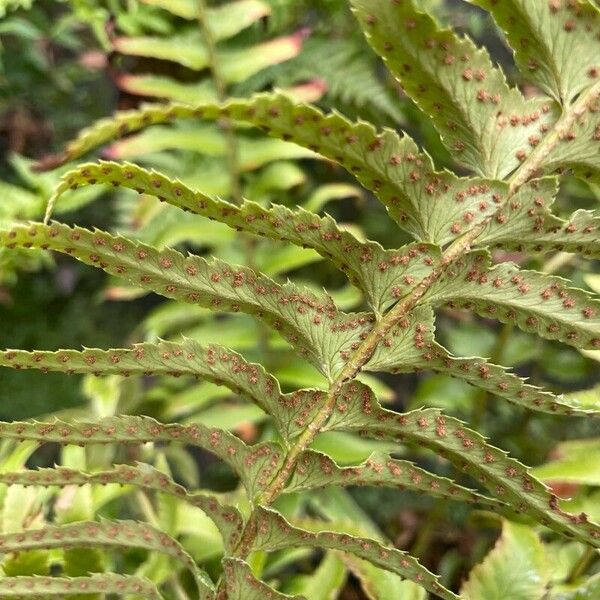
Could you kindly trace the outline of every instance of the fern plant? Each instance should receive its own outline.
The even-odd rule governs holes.
[[[222,534],[225,555],[212,577],[202,570],[177,538],[141,521],[87,521],[51,526],[0,536],[3,553],[73,547],[137,548],[170,556],[190,571],[195,587],[190,596],[205,599],[289,598],[257,576],[256,556],[299,546],[342,552],[360,574],[366,562],[417,584],[438,598],[460,597],[411,555],[350,528],[340,532],[320,522],[285,519],[281,499],[296,492],[332,486],[402,486],[445,499],[479,504],[512,517],[516,514],[597,549],[600,545],[600,527],[584,514],[572,514],[528,469],[464,423],[433,408],[400,413],[383,408],[371,388],[356,378],[363,372],[404,373],[423,369],[449,374],[531,411],[598,418],[596,407],[532,386],[506,369],[478,357],[455,357],[435,340],[435,308],[446,306],[462,309],[583,350],[600,348],[599,302],[592,294],[571,286],[568,281],[507,262],[493,263],[490,249],[499,248],[534,254],[561,250],[594,260],[600,256],[597,215],[580,209],[564,221],[550,211],[561,176],[569,172],[593,185],[600,183],[600,81],[600,17],[591,2],[476,2],[490,11],[514,48],[517,63],[540,92],[527,98],[509,84],[484,49],[442,27],[413,0],[351,0],[352,6],[369,42],[420,109],[428,115],[446,145],[470,176],[439,170],[411,138],[303,104],[278,93],[220,102],[152,105],[100,121],[81,133],[53,163],[67,163],[122,135],[177,119],[242,122],[308,149],[346,168],[385,205],[392,220],[415,240],[395,250],[358,238],[330,217],[277,205],[266,207],[246,199],[236,205],[198,191],[164,174],[132,164],[103,161],[83,164],[66,174],[50,201],[48,215],[63,192],[101,183],[155,195],[166,203],[249,234],[310,248],[334,263],[363,294],[369,307],[362,312],[343,312],[326,293],[316,293],[292,282],[280,283],[251,268],[142,243],[126,237],[54,222],[19,224],[0,230],[2,248],[40,248],[58,251],[163,296],[219,312],[247,313],[277,332],[299,355],[322,373],[328,384],[322,389],[299,389],[285,394],[275,376],[227,348],[188,340],[138,344],[131,349],[38,351],[5,350],[0,356],[2,366],[97,374],[195,376],[240,392],[268,414],[278,435],[251,446],[227,431],[195,424],[161,423],[148,417],[123,415],[91,419],[1,423],[3,439],[65,444],[184,444],[211,452],[237,472],[248,502],[228,506],[209,494],[190,491],[145,464],[123,465],[100,473],[60,468],[3,473],[3,483],[47,486],[119,483],[168,494],[203,510]],[[488,496],[382,452],[362,464],[345,468],[311,446],[319,434],[330,430],[434,451],[488,492]],[[160,597],[160,588],[135,576],[98,574],[76,579],[7,577],[0,580],[3,595],[66,595],[97,592]],[[460,593],[467,598],[482,598],[475,576]]]

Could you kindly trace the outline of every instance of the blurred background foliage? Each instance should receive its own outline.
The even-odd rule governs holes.
[[[406,130],[429,150],[438,166],[458,169],[429,124],[386,73],[365,42],[344,0],[244,0],[206,3],[193,0],[0,0],[0,217],[0,221],[39,219],[60,172],[34,173],[32,162],[58,149],[80,129],[99,117],[149,101],[199,102],[281,88],[300,99],[384,126]],[[286,389],[321,385],[320,375],[307,363],[298,362],[282,340],[244,315],[221,315],[150,296],[65,259],[44,252],[0,252],[0,334],[2,347],[50,349],[85,346],[114,347],[144,340],[191,338],[230,346],[275,373]],[[357,233],[393,248],[409,241],[387,217],[383,208],[339,168],[292,144],[271,139],[249,128],[186,122],[153,127],[117,141],[103,151],[103,156],[159,168],[197,189],[235,201],[244,196],[267,206],[270,202],[328,212]],[[529,413],[443,375],[414,375],[368,380],[382,399],[398,411],[432,405],[465,419],[523,462],[539,466],[536,473],[593,518],[599,518],[600,444],[590,422]],[[55,414],[147,414],[166,421],[197,422],[229,428],[248,441],[270,437],[260,410],[214,384],[186,379],[100,380],[4,370],[0,372],[0,419],[20,419]],[[119,231],[160,247],[168,245],[249,265],[281,280],[289,275],[326,286],[343,309],[361,309],[361,295],[314,252],[251,238],[136,193],[91,187],[64,194],[57,207],[58,219]],[[314,514],[332,521],[349,519],[369,535],[386,536],[443,575],[444,584],[456,587],[472,565],[483,559],[498,533],[499,520],[493,515],[393,490],[366,489],[317,493],[306,499],[287,500],[283,512],[293,514],[306,501]],[[555,392],[586,391],[591,403],[600,401],[598,353],[582,353],[471,315],[445,310],[438,321],[438,338],[456,355],[489,357]],[[357,582],[395,591],[388,598],[422,599],[421,589],[354,565],[355,578],[346,579],[346,568],[333,553],[319,565],[317,584],[298,573],[287,591],[327,599],[326,591],[343,590],[343,599],[364,598]],[[420,0],[423,5],[491,50],[514,84],[521,85],[509,51],[486,14],[461,1]],[[596,560],[580,544],[548,538],[543,545],[534,529],[504,526],[504,543],[543,551],[560,565],[562,580],[571,583]],[[232,474],[207,457],[164,448],[143,459],[196,485],[231,491]],[[561,253],[537,258],[510,256],[515,262],[572,279],[576,285],[600,291],[594,263]],[[363,461],[380,445],[329,432],[315,443],[344,465]],[[205,518],[190,528],[181,514],[170,529],[189,538],[196,559],[209,564],[220,552]],[[123,450],[114,449],[88,456],[79,448],[35,456],[34,460],[100,468],[111,464]],[[556,209],[596,208],[600,191],[569,180],[562,187]],[[91,515],[126,511],[109,492],[84,503]],[[138,571],[158,581],[169,576],[168,564],[154,557],[138,565]],[[161,502],[157,511],[141,497],[136,499],[146,517],[168,522],[176,509]],[[283,554],[255,567],[276,576],[292,559]],[[415,458],[436,472],[450,474],[449,465],[423,452]],[[3,447],[4,462],[29,460]],[[490,562],[507,560],[499,550]],[[18,564],[2,568],[20,572]]]

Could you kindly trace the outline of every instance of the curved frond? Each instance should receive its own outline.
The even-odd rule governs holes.
[[[137,465],[116,465],[113,470],[87,473],[65,467],[43,468],[18,472],[10,472],[0,473],[0,482],[8,485],[41,486],[45,487],[93,484],[105,485],[111,483],[134,486],[175,496],[202,510],[213,520],[222,534],[226,550],[231,550],[239,540],[243,523],[242,517],[235,507],[222,505],[214,496],[201,493],[190,493],[182,486],[176,483],[166,474],[147,464],[138,463]]]
[[[407,553],[391,547],[386,547],[376,540],[328,531],[314,533],[292,526],[279,513],[259,506],[255,511],[251,522],[257,533],[252,546],[253,550],[261,550],[272,551],[290,547],[303,546],[338,550],[355,555],[384,569],[416,582],[435,595],[446,600],[458,600],[458,597],[439,583],[439,578],[426,569],[414,558]]]
[[[52,249],[72,256],[85,263],[127,280],[134,285],[149,289],[164,296],[226,312],[244,312],[255,316],[275,329],[303,355],[328,376],[334,376],[345,364],[344,354],[371,325],[372,314],[347,314],[339,312],[329,297],[316,295],[291,283],[280,285],[246,267],[234,266],[214,258],[208,260],[195,256],[186,257],[174,250],[162,250],[103,232],[57,224],[47,225],[33,224],[28,225],[16,225],[10,229],[0,230],[0,246]]]
[[[398,325],[391,330],[378,346],[370,359],[363,368],[367,371],[401,373],[424,370],[431,370],[461,379],[488,392],[531,410],[557,414],[588,416],[596,416],[600,413],[581,404],[574,398],[554,394],[541,388],[529,384],[523,379],[501,366],[493,364],[481,357],[454,357],[448,351],[435,341],[434,334],[435,328],[433,311],[428,305],[414,309],[409,317],[402,319]]]
[[[341,467],[327,455],[311,450],[305,450],[299,458],[293,474],[284,491],[284,493],[326,487],[331,485],[393,487],[424,493],[437,497],[452,500],[478,503],[498,510],[502,508],[502,503],[457,484],[451,479],[433,474],[419,467],[410,461],[394,459],[388,454],[376,452],[360,465]]]
[[[135,547],[165,554],[180,562],[192,572],[197,586],[200,600],[212,600],[214,596],[214,586],[207,574],[200,570],[193,559],[183,548],[179,542],[162,531],[144,522],[132,521],[104,521],[100,522],[88,521],[56,526],[48,526],[41,529],[28,530],[20,532],[0,535],[0,542],[3,553],[20,552],[38,549],[94,547],[92,548],[128,548]]]
[[[0,433],[3,438],[22,441],[33,440],[43,443],[76,444],[81,445],[114,443],[133,444],[164,442],[176,442],[202,448],[214,454],[232,467],[242,480],[251,498],[267,484],[279,468],[282,458],[280,445],[273,443],[264,443],[248,446],[232,433],[218,428],[210,428],[197,423],[189,426],[174,424],[163,424],[149,417],[131,416],[104,417],[90,422],[80,421],[68,422],[57,420],[49,422],[28,421],[0,423]]]
[[[225,117],[231,120],[251,123],[272,136],[296,143],[340,164],[381,200],[394,220],[403,228],[422,241],[442,244],[450,241],[495,213],[497,206],[509,191],[506,183],[479,178],[460,178],[449,172],[437,172],[429,156],[421,152],[413,140],[386,128],[381,134],[370,124],[362,121],[353,123],[338,113],[324,114],[312,105],[297,103],[284,95],[260,94],[246,100],[231,100],[223,105],[216,104],[149,106],[136,111],[118,113],[82,131],[77,139],[68,144],[64,153],[45,164],[52,166],[72,160],[121,135],[155,124],[178,118],[192,118],[214,120]]]
[[[52,198],[57,198],[66,190],[81,186],[102,183],[119,186],[154,195],[170,204],[225,224],[237,230],[314,249],[322,256],[329,259],[348,276],[352,283],[363,290],[374,310],[381,312],[405,292],[406,284],[404,280],[408,275],[414,280],[423,278],[431,272],[434,261],[439,258],[439,251],[436,247],[423,244],[411,244],[396,250],[385,250],[376,242],[361,242],[350,232],[339,227],[335,220],[328,215],[323,217],[300,208],[293,210],[281,205],[272,205],[269,209],[248,200],[238,206],[191,189],[178,181],[174,181],[156,171],[150,171],[129,163],[104,162],[85,164],[66,174]]]
[[[589,521],[586,514],[576,515],[564,512],[560,507],[558,498],[542,483],[531,474],[528,468],[499,449],[489,444],[481,434],[468,428],[458,419],[445,415],[438,409],[420,409],[405,414],[382,409],[371,390],[363,384],[354,382],[347,385],[345,399],[354,403],[353,414],[355,418],[349,423],[337,422],[336,430],[354,431],[369,437],[407,442],[430,449],[449,460],[459,469],[481,483],[492,494],[517,512],[526,514],[540,523],[567,537],[574,537],[585,543],[600,547],[600,526]]]
[[[83,577],[62,577],[26,576],[4,577],[0,578],[0,593],[3,598],[64,598],[86,594],[112,594],[120,596],[141,596],[150,600],[164,600],[154,583],[148,580],[134,576],[126,576],[107,573],[102,573]]]

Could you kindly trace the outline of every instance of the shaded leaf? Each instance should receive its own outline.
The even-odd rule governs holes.
[[[118,37],[113,40],[114,49],[118,52],[127,55],[153,58],[173,62],[194,70],[199,71],[209,66],[210,59],[200,32],[193,29],[189,31],[167,37]],[[267,67],[290,59],[297,55],[302,48],[303,36],[299,33],[273,39],[253,46],[241,48],[228,48],[219,50],[220,73],[226,83],[236,83],[244,80]]]
[[[558,444],[553,451],[553,460],[532,469],[536,476],[543,481],[550,482],[566,482],[584,485],[600,486],[600,440],[596,438],[567,441]]]
[[[168,77],[151,74],[122,74],[117,77],[117,84],[123,90],[131,94],[143,96],[150,96],[190,104],[201,102],[211,102],[217,100],[216,90],[210,80],[204,80],[198,83],[184,83]]]
[[[301,593],[311,600],[334,600],[338,598],[346,582],[346,569],[344,563],[336,553],[332,552],[326,552],[315,571],[308,575],[296,575],[290,584],[295,593]]]
[[[484,561],[471,571],[468,579],[461,588],[461,595],[467,600],[527,600],[544,597],[549,577],[549,567],[543,545],[533,529],[525,525],[504,521],[502,533],[494,549],[485,557]]]
[[[254,22],[270,13],[270,6],[261,0],[235,0],[217,7],[207,7],[206,16],[207,22],[215,39],[219,40],[232,37]],[[175,15],[190,20],[198,19],[197,1],[193,0],[142,0],[144,4],[159,7],[169,11]]]

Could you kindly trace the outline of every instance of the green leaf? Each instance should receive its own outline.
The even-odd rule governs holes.
[[[600,486],[600,439],[593,438],[569,441],[558,444],[552,453],[556,458],[533,469],[533,473],[540,479],[547,482],[566,482],[584,485]]]
[[[114,49],[121,54],[159,59],[176,63],[193,70],[199,71],[209,66],[210,58],[202,38],[201,32],[194,29],[189,31],[167,37],[118,37],[113,40]],[[301,34],[292,35],[276,38],[250,47],[222,49],[218,51],[220,74],[225,82],[234,83],[241,82],[269,66],[283,62],[296,56],[301,51],[303,38]]]
[[[379,568],[366,561],[357,558],[347,554],[343,556],[343,560],[355,577],[360,581],[362,589],[370,600],[427,600],[427,594],[426,590],[414,582],[407,580],[401,580],[396,574]]]
[[[486,50],[478,48],[470,39],[458,36],[450,29],[441,29],[429,14],[421,12],[414,1],[391,2],[387,0],[352,0],[352,5],[370,43],[413,100],[432,120],[446,146],[462,162],[481,175],[501,179],[510,174],[531,151],[532,146],[529,140],[532,136],[541,137],[540,125],[550,125],[554,119],[551,101],[537,99],[526,101],[518,90],[507,85],[503,72],[494,66]]]
[[[91,547],[104,548],[126,548],[136,547],[165,554],[183,563],[193,574],[197,585],[200,600],[212,600],[214,587],[208,576],[202,572],[180,543],[163,532],[145,523],[133,521],[112,521],[94,522],[90,521],[58,526],[49,526],[42,529],[30,530],[15,534],[5,534],[0,536],[3,552],[19,552],[36,549]],[[106,577],[103,573],[97,577]]]
[[[499,449],[489,444],[481,434],[466,427],[460,420],[443,414],[437,409],[424,409],[402,414],[382,409],[374,396],[367,387],[356,382],[347,385],[343,393],[346,410],[352,414],[352,419],[338,421],[336,430],[358,432],[363,436],[407,442],[430,449],[449,460],[460,470],[472,476],[494,495],[517,511],[523,513],[566,537],[573,537],[600,548],[600,526],[587,520],[586,515],[574,515],[567,513],[560,508],[557,497],[549,492],[547,487],[534,477],[528,468]]]
[[[267,208],[247,200],[240,207],[189,188],[178,181],[173,181],[158,172],[146,170],[128,163],[121,165],[110,162],[95,163],[86,164],[68,173],[55,191],[55,200],[67,189],[102,182],[125,187],[158,196],[163,200],[181,208],[207,217],[248,233],[291,242],[299,246],[312,248],[322,256],[329,259],[348,276],[353,284],[361,288],[376,311],[381,312],[411,289],[412,284],[430,274],[439,255],[437,248],[423,244],[410,244],[398,250],[385,250],[376,242],[362,242],[349,232],[340,228],[330,216],[320,217],[301,208],[294,211],[278,204]]]
[[[350,554],[342,554],[341,558],[348,568],[360,581],[363,590],[370,600],[425,600],[427,593],[424,589],[412,581],[403,579],[399,575],[378,567],[365,560],[360,559]],[[355,534],[367,537],[372,537],[386,544],[390,542],[385,539],[371,517],[364,512],[346,491],[338,487],[330,487],[317,494],[313,493],[310,498],[310,505],[321,515],[329,521],[339,522],[343,528]]]
[[[512,263],[502,263],[490,268],[489,256],[484,252],[471,252],[455,262],[429,290],[426,295],[427,300],[434,302],[446,301],[449,306],[471,310],[485,317],[514,324],[525,331],[536,334],[546,339],[557,340],[582,349],[593,349],[600,346],[600,301],[587,292],[569,286],[568,280],[532,271],[522,270]]]
[[[195,256],[186,257],[173,250],[158,251],[154,248],[97,230],[93,231],[59,224],[46,225],[33,224],[26,226],[15,225],[11,230],[0,230],[0,246],[44,247],[68,254],[87,264],[94,266],[165,296],[220,311],[249,313],[270,325],[284,337],[326,375],[333,376],[343,368],[351,347],[359,338],[360,334],[370,328],[373,316],[369,314],[347,314],[337,311],[330,298],[316,295],[290,283],[280,285],[246,267],[233,266],[213,258],[208,260]]]
[[[525,525],[504,521],[502,530],[502,534],[493,550],[485,557],[484,561],[473,569],[461,590],[461,595],[467,600],[530,600],[544,597],[549,578],[550,571],[543,545],[533,529]]]
[[[521,378],[501,366],[490,363],[482,358],[472,358],[454,357],[434,339],[434,315],[429,305],[415,308],[408,317],[401,320],[397,326],[393,328],[377,347],[371,358],[364,366],[365,370],[399,373],[417,371],[428,369],[462,379],[473,385],[503,398],[510,402],[524,406],[532,410],[556,414],[579,415],[595,415],[600,414],[597,408],[579,400],[576,396],[557,395],[527,383]],[[446,292],[449,288],[442,282],[439,286]],[[494,295],[494,303],[498,300]]]
[[[492,216],[509,189],[504,183],[480,178],[460,178],[449,172],[436,172],[429,156],[420,152],[413,140],[386,128],[381,134],[371,124],[364,122],[353,123],[336,112],[325,116],[319,109],[307,104],[298,104],[284,95],[260,94],[248,100],[232,100],[223,105],[201,104],[194,107],[174,104],[167,106],[149,106],[138,111],[123,112],[98,122],[80,133],[78,138],[68,144],[64,153],[39,166],[46,168],[74,159],[121,135],[176,118],[197,118],[213,120],[223,117],[236,121],[248,122],[261,128],[271,136],[294,142],[340,164],[378,197],[398,224],[422,241],[444,244]]]
[[[577,587],[568,591],[552,593],[550,600],[594,600],[600,595],[600,574],[596,574]]]
[[[204,80],[197,83],[184,83],[168,77],[151,74],[122,74],[117,77],[116,81],[119,87],[131,94],[143,96],[149,96],[190,104],[201,102],[211,102],[217,100],[216,90],[210,80]]]
[[[79,421],[68,422],[57,420],[53,422],[39,422],[35,421],[0,423],[0,430],[4,438],[18,440],[34,440],[45,443],[76,444],[80,445],[91,444],[123,443],[140,444],[151,442],[178,442],[202,448],[214,454],[230,465],[235,472],[239,474],[247,488],[249,494],[252,498],[261,487],[267,484],[278,469],[282,458],[280,445],[273,443],[264,443],[248,446],[233,434],[219,429],[208,428],[198,424],[187,425],[171,424],[163,424],[149,417],[127,416],[107,417],[94,421],[87,422]]]
[[[239,540],[242,524],[241,514],[233,507],[221,505],[214,496],[201,493],[190,493],[182,486],[176,483],[167,475],[147,464],[139,463],[135,466],[125,465],[117,465],[112,470],[89,473],[63,467],[47,468],[0,474],[0,482],[13,486],[17,484],[31,486],[65,486],[93,484],[105,485],[111,483],[132,486],[148,490],[152,490],[178,498],[202,510],[213,520],[222,533],[226,548],[231,549]]]
[[[270,14],[271,10],[269,4],[260,0],[235,0],[217,7],[211,7],[207,9],[207,22],[215,39],[219,40],[230,38],[260,19]],[[198,6],[196,0],[142,0],[144,4],[159,7],[169,11],[175,15],[190,20],[196,20],[198,16]]]
[[[253,543],[253,550],[264,550],[271,551],[298,546],[305,546],[339,550],[343,552],[353,554],[389,571],[416,582],[432,593],[446,600],[457,600],[457,596],[445,588],[438,582],[438,578],[407,553],[392,547],[386,547],[373,539],[356,537],[329,531],[314,533],[291,526],[278,512],[258,506],[255,510],[251,519],[252,526],[256,528],[256,537]]]
[[[179,128],[158,126],[144,131],[137,135],[133,135],[122,141],[116,142],[105,150],[104,154],[108,157],[116,159],[123,159],[145,155],[170,149],[188,150],[208,155],[221,157],[227,155],[227,142],[225,136],[212,126],[202,126]],[[290,142],[266,138],[251,138],[239,136],[237,140],[238,160],[240,170],[245,172],[255,170],[267,164],[277,160],[311,158],[315,157],[314,153]],[[97,177],[98,181],[110,181],[105,177]]]
[[[102,350],[98,349],[46,351],[26,351],[9,349],[0,353],[0,366],[16,369],[38,369],[45,372],[54,371],[68,373],[90,373],[96,375],[117,374],[123,376],[139,375],[152,376],[166,375],[176,377],[188,375],[204,379],[227,388],[249,399],[274,419],[277,428],[284,440],[288,441],[300,434],[316,411],[325,400],[326,393],[318,389],[301,389],[283,395],[279,381],[259,364],[247,362],[242,356],[225,347],[216,345],[201,346],[192,340],[186,339],[180,343],[166,341],[136,344],[130,349]],[[195,415],[194,423],[202,424],[202,416]],[[170,397],[170,407],[176,402],[176,398]],[[18,502],[19,507],[23,507],[23,502]],[[340,405],[339,413],[344,413]]]
[[[281,393],[278,381],[258,364],[247,362],[238,354],[225,347],[212,345],[204,347],[191,340],[186,339],[181,343],[162,341],[155,343],[143,343],[135,345],[132,349],[116,349],[110,350],[88,349],[82,351],[70,350],[60,350],[56,352],[9,350],[0,354],[0,366],[22,369],[27,368],[72,373],[113,374],[127,375],[140,374],[147,376],[169,375],[175,377],[190,375],[227,387],[236,393],[242,394],[272,414],[277,412]]]
[[[224,583],[228,600],[263,600],[268,598],[270,600],[307,600],[302,596],[292,596],[278,592],[271,587],[255,578],[248,564],[239,558],[228,557],[222,561],[224,572]]]
[[[582,0],[572,4],[565,2],[530,2],[526,0],[510,0],[499,2],[492,0],[470,0],[492,13],[496,21],[505,33],[514,51],[515,59],[522,73],[548,94],[565,106],[578,94],[593,84],[598,75],[598,65],[600,61],[600,13],[597,7],[587,0]]]
[[[6,577],[0,578],[0,592],[3,598],[26,598],[30,597],[61,598],[77,595],[81,595],[84,589],[86,595],[94,593],[109,594],[154,600],[163,600],[163,597],[152,582],[138,577],[104,573],[85,577],[64,578],[60,577]]]
[[[29,576],[34,575],[38,576],[49,575],[51,567],[51,559],[47,552],[39,550],[31,550],[12,555],[6,556],[2,561],[1,566],[1,570],[3,577],[8,577]],[[66,556],[67,551],[63,552]]]
[[[299,575],[295,576],[292,582],[291,587],[294,593],[299,593],[311,600],[331,600],[337,598],[346,582],[346,569],[344,563],[336,553],[332,552],[326,552],[324,557],[321,561],[316,569],[309,575]]]
[[[319,213],[323,207],[331,201],[342,200],[350,198],[355,198],[362,201],[363,195],[361,188],[356,186],[344,183],[333,183],[320,185],[303,204],[304,209],[315,213]]]
[[[389,454],[374,453],[363,463],[355,466],[339,467],[328,455],[308,449],[301,454],[291,478],[284,491],[289,492],[327,487],[332,485],[347,486],[364,486],[393,487],[426,493],[433,496],[459,501],[474,502],[493,506],[496,511],[502,504],[493,499],[486,497],[459,485],[450,479],[429,473],[410,461],[393,459]]]

